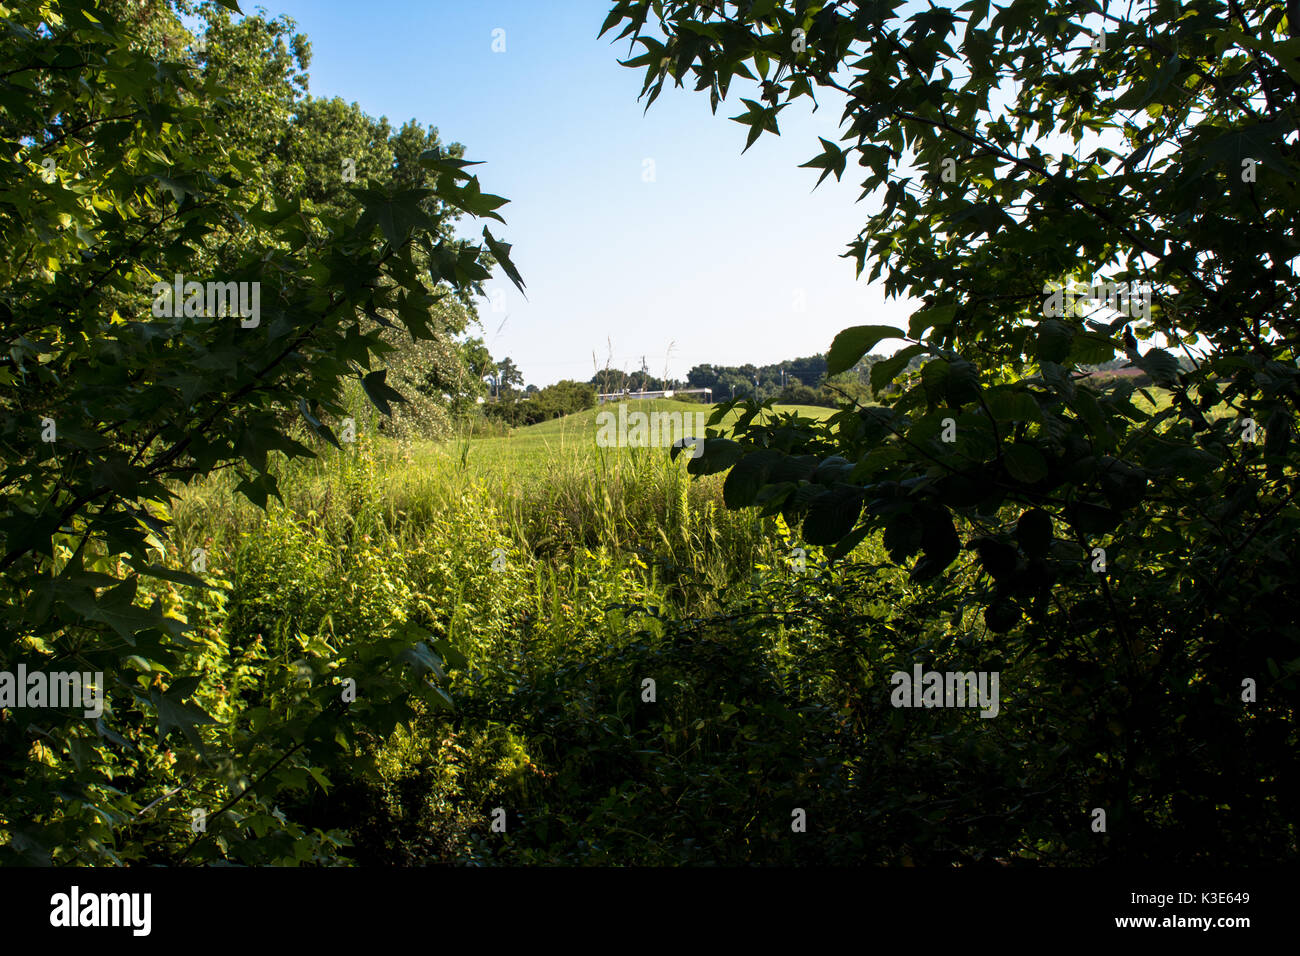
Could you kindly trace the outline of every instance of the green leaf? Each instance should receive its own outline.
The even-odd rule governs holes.
[[[211,590],[217,589],[215,585],[209,583],[187,572],[154,564],[140,567],[132,567],[136,573],[171,581],[190,587]]]
[[[1078,388],[1073,397],[1068,403],[1084,422],[1093,436],[1099,438],[1107,437],[1109,431],[1104,414],[1095,396],[1087,388]]]
[[[921,549],[923,537],[923,525],[916,515],[909,509],[892,516],[886,523],[882,541],[891,560],[900,565]]]
[[[688,462],[687,469],[690,474],[697,475],[713,474],[727,469],[740,459],[744,452],[743,447],[737,442],[723,438],[705,438],[698,458],[694,458]]]
[[[921,541],[922,557],[912,569],[911,577],[913,581],[922,582],[937,577],[956,559],[961,550],[961,544],[951,515],[945,507],[926,507],[918,510],[922,528]]]
[[[840,332],[835,338],[827,357],[827,376],[836,375],[852,368],[881,341],[896,338],[903,338],[904,332],[892,326],[872,325],[851,327]]]
[[[797,482],[810,480],[815,473],[820,463],[816,455],[787,456],[783,455],[770,471],[768,479],[773,482]]]
[[[921,383],[928,400],[932,403],[936,403],[946,400],[948,379],[951,373],[951,364],[945,359],[940,358],[932,360],[924,364],[921,369]]]
[[[445,639],[436,639],[430,642],[443,660],[446,666],[452,669],[464,669],[468,664],[468,659]]]
[[[999,634],[1004,633],[1012,629],[1021,619],[1023,613],[1009,600],[999,600],[987,607],[984,613],[985,624],[992,633]]]
[[[1068,356],[1069,363],[1076,365],[1096,365],[1111,361],[1119,349],[1113,339],[1091,332],[1082,332],[1073,335]]]
[[[416,666],[417,670],[432,672],[441,680],[446,680],[446,673],[442,664],[427,642],[421,640],[402,650],[398,659]]]
[[[873,395],[879,395],[907,365],[913,357],[925,351],[925,347],[919,344],[915,344],[901,350],[890,357],[873,363],[870,370],[870,385]]]
[[[362,386],[365,393],[370,400],[380,412],[387,416],[392,416],[391,402],[403,403],[408,402],[406,398],[387,385],[385,381],[389,369],[381,369],[372,372],[363,377]]]
[[[1150,470],[1159,474],[1196,480],[1212,472],[1222,464],[1221,459],[1211,453],[1187,444],[1154,438],[1142,445],[1140,453],[1142,464]]]
[[[469,179],[471,175],[462,171],[467,167],[477,165],[482,165],[482,161],[469,161],[445,155],[439,150],[427,150],[420,155],[418,162],[424,168],[433,170],[439,173],[448,175],[454,179]]]
[[[826,551],[827,557],[831,560],[839,560],[846,556],[871,534],[872,529],[864,524],[856,528]]]
[[[1042,455],[1034,446],[1023,443],[1015,443],[1005,450],[1002,460],[1007,472],[1018,481],[1027,484],[1034,484],[1046,477],[1048,473],[1047,465]]]
[[[172,194],[173,199],[179,204],[189,195],[193,192],[192,187],[188,184],[177,179],[160,175],[155,175],[150,178],[155,180]]]
[[[1162,387],[1169,387],[1175,384],[1180,369],[1177,358],[1167,351],[1160,348],[1153,348],[1134,359],[1134,363],[1149,375],[1155,384]]]
[[[841,483],[848,483],[856,468],[856,464],[839,455],[832,455],[820,462],[814,470],[811,480],[819,484],[829,485]]]
[[[1122,516],[1118,511],[1088,502],[1079,502],[1070,507],[1070,521],[1077,529],[1085,534],[1104,534],[1116,529],[1122,520]]]
[[[1033,508],[1023,512],[1017,522],[1016,537],[1022,551],[1028,556],[1038,556],[1048,553],[1053,537],[1053,525],[1051,517],[1045,510]]]
[[[821,168],[823,171],[814,187],[819,186],[826,176],[833,172],[838,182],[845,169],[846,163],[846,154],[834,143],[824,138],[818,137],[825,149],[822,154],[805,163],[800,164],[800,168]]]
[[[447,711],[455,711],[454,699],[443,689],[430,681],[426,680],[425,687],[433,701],[441,708]]]
[[[761,449],[744,457],[733,466],[728,474],[723,487],[724,503],[728,509],[737,509],[753,505],[772,468],[785,457],[781,452],[771,449]]]
[[[971,363],[963,359],[955,359],[949,363],[944,383],[944,389],[947,400],[955,409],[966,403],[978,401],[980,394],[980,378],[978,369]]]
[[[364,236],[377,224],[392,247],[397,248],[405,244],[416,230],[431,232],[436,229],[436,225],[420,207],[420,201],[434,193],[427,189],[406,190],[390,195],[363,189],[352,190],[364,202],[364,211],[357,224],[358,231]]]
[[[1148,482],[1147,476],[1142,470],[1125,461],[1105,457],[1103,466],[1098,476],[1099,482],[1110,506],[1121,511],[1135,507],[1143,500]]]
[[[1034,352],[1036,358],[1040,361],[1062,362],[1069,354],[1074,333],[1066,324],[1056,319],[1045,319],[1037,324]]]
[[[106,624],[131,645],[135,645],[135,634],[140,631],[162,627],[162,616],[156,605],[148,610],[133,605],[138,578],[129,578],[97,599],[88,592],[83,591],[65,596],[64,602],[88,621]]]
[[[438,198],[478,218],[491,218],[503,223],[506,221],[495,210],[509,202],[505,199],[496,195],[482,193],[477,177],[471,176],[462,187],[455,186],[450,177],[439,180]]]
[[[984,391],[984,400],[994,419],[998,421],[1027,422],[1041,422],[1043,418],[1041,409],[1034,397],[1024,389],[1011,386],[996,386]]]
[[[1282,118],[1228,131],[1208,144],[1192,148],[1185,160],[1188,164],[1199,155],[1202,160],[1187,177],[1194,182],[1215,166],[1227,166],[1230,177],[1240,175],[1243,159],[1254,159],[1265,167],[1285,174],[1294,170],[1294,165],[1283,156],[1277,147],[1296,127],[1291,118]]]
[[[96,719],[96,730],[99,735],[105,739],[129,751],[136,749],[125,739],[110,728],[101,716]]]
[[[157,712],[159,737],[165,737],[172,730],[180,730],[184,737],[197,748],[201,748],[201,742],[196,728],[205,724],[216,724],[216,720],[197,707],[181,702],[184,694],[169,690],[166,694],[160,693],[157,688],[151,688],[150,697]]]
[[[342,450],[341,444],[330,427],[324,424],[310,411],[305,399],[299,398],[298,408],[311,429],[317,436],[327,441],[337,449]]]
[[[524,282],[510,258],[511,244],[496,240],[491,234],[488,227],[484,226],[483,235],[490,251],[515,286],[523,293],[524,289]]]
[[[747,113],[730,119],[751,128],[742,154],[750,148],[763,131],[767,131],[779,135],[776,117],[777,113],[788,104],[782,104],[772,107],[765,107],[755,101],[742,98],[742,102],[747,106]]]
[[[908,335],[917,340],[931,327],[938,329],[945,328],[951,324],[956,314],[957,305],[951,304],[918,311],[909,318]]]
[[[1002,581],[1009,577],[1014,570],[1017,562],[1017,555],[1015,549],[1005,543],[989,537],[982,537],[973,542],[983,568],[995,581]]]
[[[241,494],[260,509],[265,511],[268,499],[273,496],[278,500],[283,501],[278,489],[278,481],[274,474],[267,472],[243,479],[234,489],[236,493]]]
[[[812,500],[802,526],[802,535],[805,541],[812,545],[825,546],[834,544],[848,535],[853,529],[861,512],[865,494],[861,488],[845,485],[833,487]]]
[[[181,700],[192,695],[202,682],[202,676],[190,676],[173,679],[168,689],[168,694],[176,700]]]

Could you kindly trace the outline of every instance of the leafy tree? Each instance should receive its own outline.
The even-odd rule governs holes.
[[[269,662],[244,698],[232,700],[225,684],[241,671],[218,633],[174,616],[163,599],[173,585],[194,588],[212,608],[223,600],[222,555],[178,555],[167,539],[173,485],[227,467],[239,474],[238,491],[261,506],[277,494],[276,460],[315,454],[285,427],[284,413],[296,409],[311,436],[342,448],[331,422],[341,415],[344,383],[353,382],[386,414],[402,397],[387,384],[381,319],[421,341],[435,336],[438,296],[479,294],[493,260],[514,276],[506,247],[484,229],[484,245],[450,243],[433,208],[495,219],[502,199],[483,193],[463,161],[433,152],[418,157],[431,185],[413,189],[385,174],[352,187],[357,213],[334,217],[269,184],[260,165],[267,155],[248,101],[170,39],[184,34],[173,8],[155,3],[138,16],[84,0],[17,0],[7,3],[0,82],[0,230],[10,254],[0,265],[0,321],[7,345],[0,363],[0,670],[101,672],[106,709],[92,721],[78,710],[39,710],[0,723],[0,858],[33,862],[324,861],[337,851],[342,836],[313,830],[282,812],[286,794],[321,785],[409,715],[418,697],[434,707],[449,703],[435,679],[454,652],[412,624],[359,629],[339,648],[306,634],[296,675]],[[186,281],[248,283],[261,292],[252,316],[225,314],[202,294],[172,303],[165,291],[179,274]],[[174,802],[208,808],[207,831],[195,835]],[[274,123],[286,121],[293,104],[274,96]],[[340,693],[344,679],[356,682],[354,703]],[[419,265],[439,262],[434,285]],[[229,135],[249,123],[247,145]],[[292,57],[273,65],[284,76]]]
[[[230,108],[226,111],[218,134],[229,144],[240,144],[242,155],[263,170],[273,190],[283,194],[301,191],[305,183],[301,172],[287,159],[292,138],[285,136],[293,117],[305,98],[311,54],[309,41],[297,32],[293,20],[283,16],[269,20],[259,16],[232,18],[231,5],[205,1],[194,10],[204,31],[187,43],[204,74],[228,92]],[[153,19],[172,20],[164,4],[154,8]],[[337,181],[339,170],[335,167],[326,181]],[[370,175],[377,175],[382,171],[377,167]]]
[[[821,382],[826,374],[826,360],[823,354],[803,358],[799,358],[783,363],[787,370],[788,376],[795,378],[804,384],[815,385]]]
[[[501,391],[509,391],[514,385],[522,386],[524,382],[522,373],[508,356],[496,363],[496,368],[498,385]]]
[[[625,65],[645,70],[643,94],[651,104],[669,80],[708,92],[715,111],[738,77],[756,88],[735,121],[747,127],[746,148],[764,134],[779,135],[778,113],[829,88],[845,99],[842,136],[805,164],[822,178],[862,167],[875,212],[845,253],[889,292],[920,299],[900,352],[871,366],[870,383],[882,405],[845,410],[826,424],[764,423],[749,409],[732,439],[712,438],[694,471],[729,470],[727,501],[802,521],[802,537],[838,558],[875,533],[951,625],[939,647],[917,647],[917,656],[963,647],[985,667],[1014,672],[1024,688],[1015,725],[1026,749],[1024,775],[988,785],[986,810],[1025,819],[1027,846],[1111,856],[1193,860],[1294,856],[1295,830],[1278,810],[1300,799],[1300,778],[1276,768],[1294,763],[1300,634],[1295,625],[1299,477],[1293,440],[1300,401],[1296,283],[1300,32],[1295,5],[1273,0],[1161,0],[1142,6],[1087,0],[981,0],[917,10],[900,2],[619,2],[604,24],[642,48]],[[1093,278],[1151,289],[1146,309],[1089,301],[1080,311],[1055,308],[1050,287]],[[843,372],[900,329],[871,325],[842,331],[828,353],[828,374]],[[1142,397],[1088,383],[1085,370],[1121,354],[1159,387]],[[1108,811],[1107,833],[1092,833],[1088,813]]]
[[[495,363],[482,338],[470,338],[461,343],[461,349],[465,366],[475,378],[481,380],[495,370]]]
[[[713,365],[706,364],[693,367],[687,374],[687,383],[690,388],[707,388],[716,389],[718,380],[718,372]]]
[[[537,390],[529,395],[522,413],[522,423],[531,424],[576,413],[594,407],[597,402],[595,387],[589,383],[582,383],[570,380],[564,380]]]
[[[780,392],[777,401],[784,404],[793,404],[814,405],[828,407],[839,407],[843,399],[823,389],[816,389],[800,384],[788,385]]]
[[[307,97],[298,103],[291,120],[282,131],[282,147],[274,160],[288,171],[283,175],[301,195],[318,209],[334,216],[354,212],[359,202],[349,189],[349,180],[362,183],[369,179],[388,175],[393,167],[392,131],[386,120],[373,120],[355,104],[347,104],[340,98],[326,99]]]

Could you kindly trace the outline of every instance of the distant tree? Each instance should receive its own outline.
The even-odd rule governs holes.
[[[815,388],[800,384],[786,386],[779,394],[777,399],[780,403],[789,404],[812,405],[830,407],[838,407],[844,400],[823,389]]]
[[[549,419],[561,417],[594,407],[597,401],[597,395],[593,384],[564,380],[536,391],[521,403],[517,421],[523,424],[531,424]]]
[[[719,379],[719,372],[713,365],[706,364],[693,367],[687,374],[687,383],[690,388],[712,388],[716,390]]]
[[[472,378],[480,381],[496,373],[496,364],[482,338],[472,338],[464,340],[460,345],[463,363]]]
[[[511,358],[506,357],[496,363],[498,388],[503,392],[509,390],[514,386],[522,386],[524,382],[524,377]]]
[[[816,355],[810,357],[793,359],[787,363],[788,374],[795,377],[805,384],[815,386],[821,383],[826,374],[826,360],[824,355]]]

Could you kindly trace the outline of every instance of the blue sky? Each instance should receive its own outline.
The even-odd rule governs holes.
[[[311,93],[317,96],[339,96],[398,126],[409,119],[437,127],[444,141],[464,143],[485,190],[506,197],[506,227],[492,230],[514,245],[513,257],[528,287],[526,300],[499,274],[487,287],[494,300],[480,303],[484,334],[495,358],[512,357],[530,384],[545,385],[567,377],[587,381],[613,348],[611,366],[632,371],[644,361],[653,374],[681,377],[695,364],[760,364],[826,351],[837,330],[860,323],[905,326],[916,304],[885,299],[882,289],[855,278],[854,261],[840,257],[867,219],[869,200],[856,204],[860,180],[852,163],[839,184],[831,177],[813,192],[819,170],[797,168],[822,150],[816,136],[836,139],[842,100],[825,98],[816,114],[803,104],[782,111],[780,138],[765,135],[742,157],[746,128],[726,118],[742,113],[740,80],[713,116],[705,93],[667,88],[646,114],[638,99],[642,71],[620,66],[629,44],[596,38],[610,4],[596,0],[266,0],[265,15],[289,15],[312,42]],[[505,52],[493,52],[494,37],[504,40]]]

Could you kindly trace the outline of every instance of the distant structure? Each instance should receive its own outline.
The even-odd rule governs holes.
[[[610,400],[651,399],[658,398],[671,398],[676,395],[699,394],[707,395],[711,400],[712,388],[698,388],[696,389],[687,389],[643,391],[634,391],[626,390],[619,392],[598,394],[598,401],[602,404]]]

